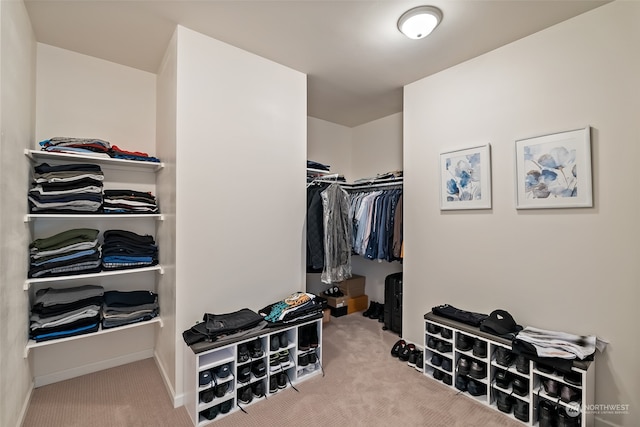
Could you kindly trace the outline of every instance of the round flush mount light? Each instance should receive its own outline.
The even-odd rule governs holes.
[[[398,30],[411,39],[420,39],[425,37],[433,31],[442,19],[442,12],[438,8],[431,6],[418,6],[420,7],[412,8],[403,14],[398,21]]]

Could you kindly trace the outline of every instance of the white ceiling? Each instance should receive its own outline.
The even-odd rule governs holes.
[[[171,0],[24,0],[33,26],[37,41],[155,73],[176,25],[181,25],[307,74],[308,78],[308,115],[317,118],[351,127],[402,111],[402,86],[497,48],[609,2],[592,0],[412,0],[287,0],[229,0]],[[443,13],[443,21],[429,37],[419,40],[406,39],[397,29],[397,20],[404,11],[419,5],[439,6]]]

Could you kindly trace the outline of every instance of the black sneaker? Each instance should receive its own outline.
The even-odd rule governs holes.
[[[431,334],[436,334],[440,333],[441,329],[441,327],[432,323],[427,323],[427,332]]]
[[[512,379],[512,375],[506,371],[502,370],[497,370],[494,376],[494,380],[496,385],[501,388],[506,389],[508,389],[511,383]]]
[[[251,385],[251,389],[254,397],[258,397],[259,398],[265,396],[265,386],[263,381],[259,381]]]
[[[473,355],[480,358],[485,358],[487,355],[487,344],[486,342],[479,339],[475,339],[473,346]]]
[[[221,384],[220,384],[215,387],[215,396],[219,398],[224,396],[228,391],[229,390],[230,382],[226,382]]]
[[[279,348],[287,348],[289,343],[287,333],[285,332],[278,335],[279,342]]]
[[[287,364],[289,361],[289,352],[288,350],[284,350],[277,353],[279,363],[282,364]]]
[[[211,388],[200,393],[200,401],[203,403],[208,403],[212,401],[214,397],[214,390],[215,389]]]
[[[465,376],[469,374],[471,366],[471,361],[466,357],[463,356],[458,359],[457,364],[457,371],[460,376]]]
[[[441,371],[437,369],[436,368],[433,372],[433,378],[434,378],[439,381],[443,379],[444,377],[444,373]]]
[[[411,367],[415,367],[417,355],[419,351],[419,350],[416,349],[410,353],[407,363],[407,365]]]
[[[424,372],[424,353],[421,349],[416,356],[415,369],[419,371],[420,372]]]
[[[452,385],[452,376],[449,374],[444,374],[444,376],[442,380],[443,382],[444,383],[448,385]]]
[[[260,360],[253,362],[251,365],[251,371],[254,375],[256,378],[260,378],[266,375],[266,368],[265,363],[261,360]]]
[[[467,391],[473,396],[478,396],[485,395],[486,393],[486,385],[478,381],[473,380],[469,380],[467,386]]]
[[[217,405],[212,407],[208,408],[201,412],[201,415],[205,417],[207,420],[211,420],[215,419],[219,412],[219,406]]]
[[[436,350],[441,353],[448,353],[452,351],[452,344],[442,341],[438,341],[438,343],[436,345]]]
[[[367,317],[374,311],[376,303],[378,302],[372,301],[371,300],[369,308],[362,313],[363,316]]]
[[[287,384],[287,379],[285,373],[280,373],[278,374],[277,375],[277,386],[279,389],[283,389],[286,388]]]
[[[276,375],[272,375],[269,379],[269,391],[270,393],[274,393],[277,391],[278,387]]]
[[[232,407],[233,399],[229,399],[219,405],[219,409],[220,413],[224,414],[228,413],[231,409]]]
[[[411,343],[409,343],[402,349],[398,356],[399,360],[407,362],[409,359],[410,354],[416,349],[415,345]]]
[[[456,348],[462,351],[467,351],[471,349],[473,345],[473,343],[472,338],[462,334],[457,334],[456,341]]]
[[[225,364],[214,369],[215,374],[216,378],[221,379],[223,379],[228,378],[231,373],[231,369],[229,365],[230,364]]]
[[[549,401],[545,399],[540,399],[538,407],[538,411],[539,427],[555,427],[556,414],[556,410],[554,405]]]
[[[211,371],[210,370],[206,370],[199,373],[199,384],[200,386],[204,386],[210,384],[213,380]]]
[[[524,396],[528,395],[529,391],[529,381],[526,379],[516,376],[513,381],[512,384],[513,393],[514,393],[520,396]]]
[[[445,371],[450,372],[452,371],[452,363],[451,359],[447,358],[444,358],[443,357],[441,366]]]
[[[465,391],[467,390],[468,380],[465,376],[458,375],[456,376],[455,385],[456,389],[460,390],[461,391]]]
[[[529,366],[530,362],[528,358],[522,355],[518,355],[516,358],[515,362],[517,371],[524,374],[528,374],[529,372]]]
[[[299,355],[298,358],[298,366],[303,367],[308,365],[309,363],[308,356],[305,352],[305,354]]]
[[[434,366],[441,366],[442,362],[442,356],[439,355],[434,353],[431,358],[431,364]]]
[[[270,351],[278,351],[280,347],[279,344],[279,339],[278,335],[272,335],[270,338]]]
[[[506,348],[502,347],[498,347],[495,351],[495,358],[497,363],[502,366],[508,367],[511,363],[513,359],[513,353],[509,350]]]
[[[560,398],[562,402],[568,403],[576,401],[581,399],[581,393],[573,388],[569,386],[565,385],[563,385],[560,392]]]
[[[274,372],[280,369],[280,363],[279,354],[277,353],[274,353],[270,354],[269,359],[270,372]]]
[[[565,373],[563,377],[565,381],[569,384],[577,386],[580,386],[582,382],[581,379],[581,375],[580,373],[575,371],[570,371],[572,372]]]
[[[237,394],[238,398],[239,401],[244,404],[247,404],[251,402],[253,398],[252,391],[250,386],[246,386],[239,389]]]
[[[579,418],[570,414],[565,410],[557,410],[557,427],[579,427]]]
[[[315,352],[312,352],[308,353],[308,360],[310,365],[315,365],[317,362],[317,356]]]
[[[440,341],[432,337],[429,337],[427,341],[427,347],[433,349],[434,349],[437,347],[437,343]],[[403,342],[405,341],[400,340]]]
[[[560,387],[559,383],[555,380],[551,379],[547,379],[541,382],[544,388],[545,392],[550,397],[557,398],[560,392]]]
[[[515,418],[519,420],[524,422],[528,422],[529,420],[529,404],[526,402],[519,399],[516,399],[515,407],[513,409]]]
[[[482,379],[486,377],[487,373],[486,369],[486,365],[485,363],[474,360],[473,360],[471,364],[471,366],[470,371],[468,375],[473,378],[480,379]]]
[[[514,398],[508,394],[497,390],[497,406],[500,411],[506,413],[510,413],[512,409],[513,403]]]
[[[248,349],[247,344],[243,343],[238,346],[238,363],[242,363],[248,361],[250,356],[249,350]]]
[[[394,357],[398,357],[401,350],[406,346],[406,342],[403,340],[398,340],[393,346],[391,350],[391,356]],[[435,343],[434,346],[435,348]]]
[[[251,342],[250,344],[251,348],[250,352],[251,358],[256,359],[262,357],[264,354],[262,346],[262,342],[258,337],[257,339]]]
[[[451,339],[452,337],[452,330],[450,329],[442,328],[440,333],[441,337],[447,339]]]
[[[238,382],[243,383],[249,382],[251,373],[251,369],[249,365],[245,365],[245,366],[240,367],[237,374],[237,378]]]

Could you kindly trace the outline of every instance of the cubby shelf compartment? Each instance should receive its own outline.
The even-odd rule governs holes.
[[[424,315],[425,345],[425,370],[424,375],[431,379],[434,369],[443,369],[430,365],[429,358],[434,354],[439,354],[445,357],[453,357],[453,369],[457,371],[456,366],[458,359],[462,356],[484,363],[487,370],[487,377],[480,380],[474,379],[487,385],[487,395],[473,396],[467,392],[461,393],[502,413],[508,417],[525,425],[538,426],[538,416],[536,408],[540,399],[549,400],[571,410],[578,404],[581,408],[594,403],[595,361],[574,361],[572,370],[580,375],[581,385],[576,386],[566,382],[561,375],[545,373],[536,368],[535,362],[529,361],[529,373],[520,373],[513,362],[508,366],[499,365],[496,361],[496,350],[500,347],[511,350],[511,341],[507,339],[483,332],[476,327],[435,315],[431,312]],[[557,381],[562,385],[568,385],[581,393],[581,399],[577,402],[570,404],[561,401],[559,397],[551,397],[544,392],[542,382],[546,377]],[[499,392],[504,392],[519,400],[528,403],[528,422],[522,421],[514,416],[513,410],[509,413],[502,412],[497,408],[496,397]],[[511,385],[507,388],[499,387],[493,379],[495,374],[498,370],[506,371],[527,380],[529,386],[526,395],[522,396],[514,393]],[[471,349],[463,351],[456,348],[458,333],[485,342],[487,346],[487,357],[476,357]],[[453,344],[453,353],[442,353],[427,346],[430,337]],[[592,427],[594,422],[594,415],[583,410],[579,415],[581,427]],[[439,333],[432,333],[427,330],[431,327],[432,331],[434,325],[442,328],[451,329],[453,333],[451,340],[442,338]],[[455,376],[451,387],[455,389]]]
[[[122,331],[128,329],[136,328],[153,324],[157,324],[161,327],[164,326],[161,317],[155,317],[155,318],[145,321],[117,327],[104,329],[100,328],[98,331],[80,335],[45,341],[41,342],[37,342],[29,339],[25,347],[23,357],[27,358],[30,351],[32,349],[38,348],[51,345],[65,342],[107,334],[109,333]]]

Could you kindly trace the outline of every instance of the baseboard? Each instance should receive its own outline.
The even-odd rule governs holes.
[[[149,349],[140,352],[129,354],[119,357],[81,366],[75,368],[37,377],[34,378],[35,387],[39,387],[50,384],[84,375],[95,372],[150,358],[154,357],[153,349]]]
[[[33,382],[31,382],[30,387],[22,407],[19,415],[18,422],[17,426],[22,426],[24,422],[26,415],[27,411],[29,407],[32,394],[35,387]]]
[[[173,403],[174,409],[184,405],[184,395],[183,393],[176,395],[168,375],[161,360],[156,351],[154,354],[154,359],[159,370],[164,383],[168,393]]]

